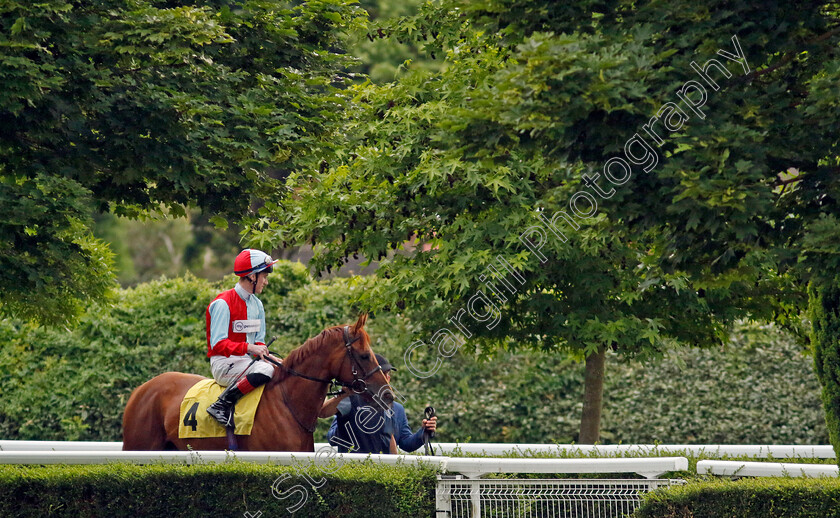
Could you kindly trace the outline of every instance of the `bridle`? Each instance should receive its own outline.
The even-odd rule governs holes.
[[[351,337],[349,325],[343,327],[343,337],[346,354],[350,361],[351,372],[353,377],[352,382],[346,382],[336,378],[328,379],[314,377],[299,372],[282,364],[278,365],[288,373],[288,374],[312,381],[350,388],[356,394],[370,393],[374,395],[368,388],[367,379],[378,372],[382,371],[382,367],[378,365],[376,367],[365,373],[364,368],[356,357],[352,351],[352,345],[357,341],[361,339],[361,335],[356,336],[355,338]],[[303,429],[310,433],[314,433],[315,426],[306,426],[299,419],[289,404],[283,385],[281,383],[281,389],[283,396],[284,402],[295,420]],[[363,377],[360,373],[364,373]]]
[[[361,394],[365,392],[369,392],[366,380],[378,372],[382,371],[382,367],[378,365],[362,376],[358,373],[364,372],[364,369],[359,361],[352,352],[352,344],[361,339],[361,335],[351,338],[349,326],[343,327],[343,338],[347,356],[350,360],[351,372],[353,376],[353,380],[349,383],[336,378],[328,379],[319,378],[306,375],[284,365],[281,366],[288,374],[309,380],[324,383],[329,383],[335,386],[347,387],[357,394]]]

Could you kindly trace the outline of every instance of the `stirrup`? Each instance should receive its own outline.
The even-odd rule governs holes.
[[[218,400],[206,409],[207,413],[219,422],[224,427],[234,427],[234,404],[228,404],[222,400]]]

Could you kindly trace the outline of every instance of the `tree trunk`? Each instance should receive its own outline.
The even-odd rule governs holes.
[[[602,345],[596,353],[591,354],[586,358],[585,369],[585,383],[580,431],[578,444],[594,444],[600,440],[600,424],[605,367],[606,349]]]

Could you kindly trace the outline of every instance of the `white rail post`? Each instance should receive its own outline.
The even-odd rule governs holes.
[[[481,518],[481,505],[480,484],[472,484],[470,496],[471,500],[472,514],[470,515],[474,518]],[[477,474],[472,474],[468,475],[469,479],[479,480],[483,474],[482,472]]]
[[[452,516],[451,492],[451,487],[440,482],[450,479],[453,480],[459,480],[463,478],[462,475],[450,476],[446,480],[443,475],[437,475],[438,482],[436,485],[435,493],[436,497],[435,512],[435,517],[444,512],[445,518],[448,518]]]

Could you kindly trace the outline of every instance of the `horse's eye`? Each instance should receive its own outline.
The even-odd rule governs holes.
[[[365,355],[361,355],[360,358],[366,361],[370,359],[370,354],[363,354]]]

